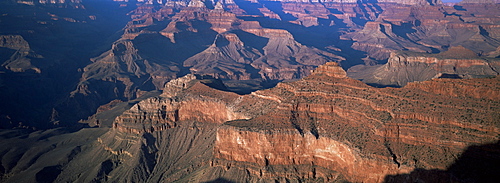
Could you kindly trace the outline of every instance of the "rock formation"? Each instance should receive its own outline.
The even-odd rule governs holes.
[[[499,75],[498,70],[500,66],[500,60],[476,56],[478,55],[474,52],[463,47],[451,47],[448,51],[437,54],[418,54],[406,52],[398,52],[392,53],[386,65],[366,66],[360,65],[353,67],[349,70],[349,76],[361,80],[366,83],[384,86],[403,86],[410,82],[419,81],[424,81],[445,75],[444,77],[462,78],[489,77]]]
[[[440,79],[410,84],[402,88],[373,88],[359,81],[346,77],[346,73],[335,63],[329,63],[320,67],[309,76],[298,81],[282,83],[271,89],[258,91],[247,95],[240,95],[213,89],[204,84],[215,82],[190,75],[170,81],[166,86],[162,95],[140,101],[115,119],[112,128],[83,129],[73,135],[89,134],[93,142],[73,147],[84,142],[79,140],[69,143],[57,142],[54,148],[44,150],[25,148],[7,152],[4,156],[14,156],[18,153],[27,152],[42,154],[39,159],[23,167],[32,156],[27,155],[3,168],[13,176],[3,175],[5,181],[28,181],[36,177],[26,175],[53,172],[49,178],[58,181],[159,181],[164,182],[181,181],[200,182],[223,180],[238,182],[245,181],[322,181],[383,182],[388,175],[407,174],[415,179],[445,179],[450,177],[454,181],[465,181],[451,172],[444,172],[468,146],[495,142],[500,129],[498,125],[500,92],[498,78],[466,79]],[[70,158],[45,164],[44,168],[34,168],[40,163],[58,152],[56,146],[71,154]],[[415,170],[443,170],[442,174],[409,174]],[[58,136],[56,132],[45,136]],[[91,159],[96,153],[101,155]]]
[[[480,55],[495,54],[496,48],[500,46],[496,15],[495,11],[482,11],[486,8],[494,9],[499,7],[473,4],[459,5],[463,9],[444,5],[439,1],[394,1],[323,1],[312,2],[280,1],[265,2],[255,1],[219,1],[215,2],[189,1],[177,1],[161,2],[139,6],[129,14],[131,21],[125,26],[123,34],[110,50],[92,59],[94,63],[86,66],[80,83],[71,96],[82,95],[78,100],[98,100],[90,106],[82,107],[90,109],[88,115],[100,105],[107,103],[117,98],[121,100],[135,99],[137,91],[152,90],[161,90],[166,82],[186,73],[208,75],[217,78],[235,80],[246,80],[259,79],[269,81],[276,81],[302,78],[319,65],[332,61],[341,62],[345,69],[361,63],[372,65],[385,62],[394,51],[408,51],[424,53],[437,53],[445,51],[450,47],[461,45]],[[420,81],[432,78],[441,72],[433,72],[424,76],[412,75],[417,73],[407,72],[405,77],[393,77],[391,82],[380,80],[364,80],[380,85],[401,85],[416,80]],[[123,45],[127,51],[115,54],[118,45]],[[474,74],[496,75],[488,71]],[[92,92],[99,96],[88,97]]]
[[[463,5],[469,11],[457,10],[447,6],[432,6],[410,7],[398,6],[388,9],[381,14],[376,21],[366,23],[363,30],[345,35],[345,37],[354,40],[353,48],[366,51],[371,58],[382,59],[388,58],[391,51],[400,50],[408,50],[418,52],[427,52],[429,53],[443,51],[443,45],[447,45],[456,46],[461,45],[478,53],[493,51],[499,45],[496,25],[498,20],[490,15],[491,11],[474,11],[485,7],[470,5]],[[472,12],[482,14],[481,18],[477,18],[471,14]],[[498,8],[497,4],[492,7]]]
[[[24,72],[30,70],[32,70],[37,73],[41,73],[41,69],[34,65],[32,61],[37,59],[44,58],[42,56],[37,54],[32,50],[31,50],[29,45],[27,41],[23,39],[23,37],[19,35],[0,35],[0,47],[10,49],[8,50],[2,50],[2,54],[5,54],[9,59],[4,61],[1,66],[8,70],[15,72]],[[12,51],[14,53],[8,53]]]
[[[496,179],[470,171],[460,160],[470,161],[470,149],[492,162],[497,162],[500,109],[499,68],[499,5],[489,2],[447,5],[438,0],[366,0],[209,1],[141,1],[134,2],[85,2],[85,8],[77,1],[23,1],[2,3],[0,21],[0,56],[2,63],[0,74],[0,124],[2,128],[19,128],[0,131],[0,182],[287,182],[397,182],[403,180],[445,180],[453,182],[482,182]],[[250,92],[246,96],[233,93],[222,83],[249,83],[255,88],[262,88],[262,83],[289,80],[269,89]],[[366,84],[400,87],[375,88]],[[48,128],[42,132],[22,128],[34,128]],[[68,127],[51,129],[59,125]]]

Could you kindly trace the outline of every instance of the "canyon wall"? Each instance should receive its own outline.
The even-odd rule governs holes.
[[[438,79],[410,84],[401,88],[375,88],[348,77],[345,71],[336,63],[331,62],[319,67],[309,76],[295,82],[284,82],[271,89],[257,91],[247,95],[240,95],[211,88],[218,81],[190,75],[166,83],[163,94],[136,103],[116,117],[111,127],[87,128],[71,133],[56,132],[38,134],[32,133],[28,139],[10,132],[13,141],[29,141],[46,136],[48,143],[55,143],[53,150],[27,147],[14,150],[2,150],[3,157],[17,156],[21,152],[23,158],[2,164],[7,173],[2,174],[2,181],[42,181],[42,177],[28,176],[51,171],[50,179],[58,181],[115,181],[126,182],[143,181],[166,182],[179,181],[196,182],[219,181],[242,182],[246,181],[281,182],[335,182],[340,181],[363,182],[374,182],[395,181],[403,179],[469,181],[471,177],[455,173],[467,171],[467,166],[448,171],[449,167],[458,166],[455,161],[467,147],[497,142],[500,130],[499,121],[499,78],[453,79]],[[483,151],[490,154],[496,151],[494,146]],[[428,171],[437,173],[418,174],[414,171]],[[489,180],[495,176],[482,176],[481,180]],[[67,159],[63,152],[71,152],[71,158]],[[58,161],[43,162],[55,156]],[[31,161],[33,154],[39,154],[38,159]],[[491,161],[496,161],[498,156],[490,156]],[[86,138],[76,138],[82,134],[87,134]]]
[[[361,65],[350,68],[349,72],[349,76],[361,80],[366,83],[370,83],[385,86],[403,86],[410,82],[419,81],[425,81],[433,78],[444,77],[459,78],[492,77],[498,75],[499,60],[494,58],[480,57],[470,50],[463,47],[455,47],[439,54],[420,54],[400,52],[391,53],[391,56],[386,64],[375,66],[363,66]]]

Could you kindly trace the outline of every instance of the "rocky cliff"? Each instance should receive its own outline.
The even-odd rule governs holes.
[[[475,11],[480,9],[487,8],[482,5],[470,5],[464,5],[462,9],[458,10],[448,6],[432,6],[410,7],[398,6],[388,9],[381,14],[376,21],[366,23],[362,31],[347,34],[343,37],[354,40],[353,48],[360,50],[366,51],[371,58],[382,59],[388,58],[391,51],[398,50],[408,50],[418,52],[428,52],[428,53],[445,51],[443,45],[456,46],[461,45],[478,53],[493,51],[498,46],[497,23],[498,19],[493,16],[490,11]],[[481,16],[471,16],[472,11],[482,14]],[[496,4],[488,7],[499,8]]]
[[[366,83],[370,83],[383,86],[403,86],[410,82],[419,81],[424,81],[439,77],[460,78],[491,77],[497,76],[500,63],[498,59],[494,59],[485,57],[480,57],[474,52],[460,46],[451,48],[448,51],[437,54],[420,54],[405,52],[392,53],[387,64],[375,66],[363,66],[361,65],[350,68],[349,72],[349,76],[361,80]]]
[[[111,129],[86,129],[76,133],[95,133],[88,137],[94,139],[90,145],[83,145],[69,160],[50,163],[44,168],[32,166],[21,168],[22,161],[13,161],[5,170],[12,174],[4,174],[3,181],[28,180],[30,172],[39,174],[54,170],[51,179],[59,181],[185,181],[194,182],[217,181],[266,181],[375,182],[408,179],[465,181],[462,176],[446,171],[468,146],[496,142],[500,128],[498,124],[499,78],[465,79],[440,79],[410,84],[401,88],[373,88],[359,81],[346,77],[346,72],[335,63],[329,63],[318,68],[312,75],[298,81],[282,83],[271,89],[258,91],[247,95],[239,95],[209,88],[206,84],[215,82],[190,75],[169,82],[162,95],[141,101],[116,118]],[[39,153],[40,157],[33,165],[58,152],[50,149]],[[414,174],[416,170],[443,170],[438,174]],[[28,148],[15,151],[5,151],[10,157],[19,152],[26,152]],[[57,144],[70,150],[71,144]],[[496,152],[493,147],[484,153]],[[465,166],[456,172],[467,171]],[[493,156],[488,158],[495,161],[499,158]]]
[[[161,90],[164,84],[182,74],[188,72],[225,79],[240,80],[260,79],[267,80],[276,80],[297,79],[308,75],[317,66],[330,61],[343,61],[344,57],[313,47],[304,45],[296,41],[292,34],[286,30],[273,28],[263,28],[258,21],[248,20],[237,18],[236,14],[226,11],[224,7],[230,7],[231,3],[224,4],[220,3],[213,7],[198,2],[192,2],[185,4],[168,4],[156,10],[154,6],[146,5],[139,7],[130,14],[132,20],[128,23],[120,40],[116,41],[110,50],[92,59],[93,63],[85,67],[77,89],[70,96],[76,100],[87,98],[95,103],[87,107],[92,110],[116,98],[123,100],[135,99],[137,91],[150,90],[154,89]]]
[[[193,1],[120,2],[116,3],[85,1],[85,9],[53,3],[16,3],[2,2],[0,9],[5,13],[0,16],[1,61],[10,60],[16,51],[44,55],[43,62],[29,62],[43,65],[38,73],[28,69],[16,72],[9,67],[0,72],[0,121],[3,128],[52,127],[57,124],[76,127],[34,131],[24,129],[0,130],[0,181],[5,182],[225,182],[373,182],[411,180],[443,180],[447,182],[481,182],[498,179],[495,172],[485,176],[477,172],[499,170],[490,164],[468,163],[483,167],[463,165],[460,159],[469,157],[472,149],[472,162],[481,158],[488,162],[497,162],[499,125],[498,83],[499,21],[497,4],[467,3],[448,6],[436,1],[355,1],[351,0],[313,1]],[[215,78],[248,80],[255,79],[256,87],[265,81],[293,79],[298,81],[280,83],[276,87],[243,95],[227,92],[228,88]],[[374,85],[407,85],[400,88],[374,88],[363,83],[368,81]],[[161,96],[144,90],[164,90]],[[97,112],[86,121],[76,122]],[[371,66],[351,66],[364,63]]]
[[[467,80],[439,79],[422,83],[416,83],[400,89],[377,89],[346,77],[346,73],[335,62],[320,67],[310,76],[297,82],[283,83],[272,89],[255,92],[249,95],[241,96],[214,90],[194,80],[185,79],[181,82],[176,81],[168,87],[180,88],[165,93],[163,98],[153,98],[142,102],[131,108],[130,115],[126,112],[115,121],[115,130],[136,133],[161,133],[167,129],[174,129],[190,120],[220,125],[214,133],[212,154],[204,167],[193,172],[220,172],[216,175],[232,181],[255,180],[299,180],[310,181],[315,180],[334,181],[345,180],[358,182],[381,182],[386,175],[408,173],[415,169],[446,169],[465,148],[472,144],[494,142],[499,131],[497,111],[498,87],[499,78]],[[199,181],[212,179],[214,175],[192,174],[185,172],[184,180]],[[133,124],[135,131],[127,130],[121,126]],[[155,128],[148,125],[152,124],[165,125],[169,128]]]

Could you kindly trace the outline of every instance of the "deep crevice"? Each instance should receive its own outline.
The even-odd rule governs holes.
[[[394,153],[392,150],[389,145],[391,145],[387,142],[385,142],[384,145],[390,154],[394,163],[398,165],[398,168],[400,168],[401,164],[399,163],[397,159],[397,155],[395,154]]]

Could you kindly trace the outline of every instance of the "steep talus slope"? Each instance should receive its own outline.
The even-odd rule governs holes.
[[[0,135],[0,151],[1,163],[0,182],[51,182],[55,181],[57,177],[64,167],[69,163],[73,163],[77,161],[82,164],[96,159],[93,158],[78,158],[79,153],[93,147],[98,137],[103,135],[108,130],[104,129],[83,129],[75,132],[73,129],[53,129],[42,131],[32,131],[24,129],[18,129],[14,130],[1,130]]]

